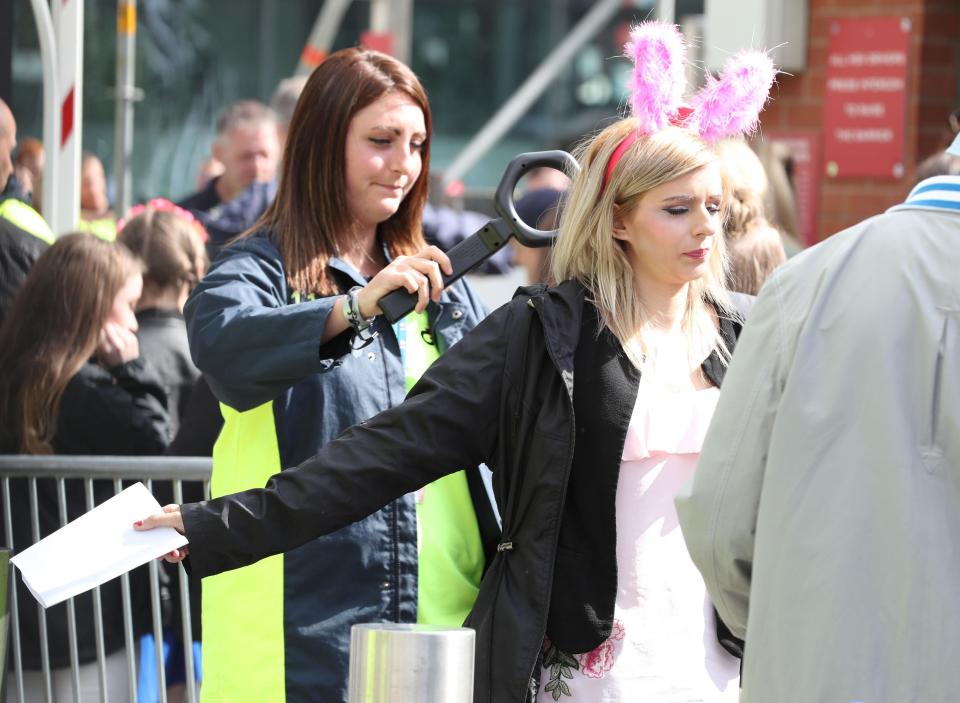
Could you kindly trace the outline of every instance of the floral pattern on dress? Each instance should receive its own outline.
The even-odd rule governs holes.
[[[581,672],[585,677],[601,679],[613,666],[615,658],[615,642],[622,641],[625,635],[623,623],[615,619],[612,626],[611,635],[595,649],[587,653],[577,655]]]
[[[612,626],[611,635],[595,649],[588,653],[573,655],[564,652],[555,646],[547,637],[544,641],[544,649],[543,668],[549,672],[548,680],[543,691],[550,694],[554,701],[559,701],[561,696],[574,697],[565,679],[573,679],[576,671],[589,678],[601,678],[612,669],[615,659],[616,647],[615,642],[623,641],[625,634],[623,623],[615,618]]]

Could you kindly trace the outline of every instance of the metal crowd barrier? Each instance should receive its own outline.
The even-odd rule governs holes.
[[[6,690],[5,685],[6,679],[7,645],[9,633],[9,614],[7,589],[9,584],[8,575],[10,550],[0,548],[0,667],[0,701],[6,701]]]
[[[141,481],[152,491],[154,482],[173,482],[173,502],[183,503],[183,481],[203,482],[204,495],[209,496],[209,481],[212,465],[211,459],[196,457],[39,456],[0,455],[0,480],[2,484],[4,532],[9,549],[13,547],[13,522],[11,502],[11,479],[26,479],[28,483],[32,532],[28,543],[38,542],[40,536],[37,480],[55,479],[61,527],[67,523],[66,487],[69,482],[83,482],[87,510],[94,508],[94,480],[112,480],[114,495],[122,490],[124,482]],[[6,686],[16,703],[24,703],[26,696],[20,637],[16,583],[16,569],[11,569],[9,579],[9,639],[11,659]],[[163,629],[161,615],[159,562],[155,561],[149,564],[151,614],[158,678],[157,686],[161,703],[167,703],[163,653]],[[194,671],[188,578],[182,566],[178,566],[178,571],[186,676],[186,701],[195,703],[199,700]],[[134,638],[129,574],[121,577],[125,646],[130,702],[137,703],[137,644]],[[101,703],[107,703],[104,633],[100,589],[96,588],[93,593],[95,636]],[[67,601],[68,640],[74,701],[80,703],[80,688],[75,599]],[[48,703],[54,703],[45,612],[38,607],[43,698]],[[1,658],[0,665],[8,666]]]

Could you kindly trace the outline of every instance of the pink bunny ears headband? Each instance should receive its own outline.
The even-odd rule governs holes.
[[[759,113],[766,102],[777,72],[767,53],[755,50],[742,50],[729,59],[718,78],[708,75],[704,86],[684,106],[683,99],[686,83],[686,49],[683,37],[675,25],[658,22],[643,22],[632,29],[630,41],[625,45],[625,54],[634,61],[634,71],[627,85],[631,92],[631,113],[638,121],[638,128],[624,139],[611,156],[604,176],[604,187],[622,155],[640,137],[672,125],[682,126],[698,134],[709,143],[725,137],[749,133],[757,128]]]

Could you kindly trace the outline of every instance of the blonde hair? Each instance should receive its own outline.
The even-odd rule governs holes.
[[[786,262],[786,255],[780,232],[763,217],[763,204],[758,194],[748,189],[733,188],[731,192],[724,224],[725,237],[730,263],[727,280],[730,290],[757,296],[763,284],[776,268]]]
[[[624,138],[637,127],[633,118],[612,124],[575,151],[582,170],[575,178],[560,222],[558,238],[551,258],[553,281],[576,279],[586,287],[598,308],[602,323],[617,337],[630,361],[642,370],[652,358],[652,348],[644,334],[650,316],[635,288],[634,274],[625,251],[613,235],[614,206],[618,206],[621,217],[628,217],[649,190],[716,162],[716,155],[704,141],[687,129],[670,127],[640,138],[624,152],[604,188],[603,181],[609,159]],[[709,254],[707,275],[689,284],[687,305],[681,325],[690,342],[691,355],[704,351],[716,351],[725,364],[730,354],[714,322],[711,307],[721,316],[730,316],[732,312],[728,294],[724,286],[727,256],[721,232],[717,232]],[[691,361],[698,364],[703,358]]]

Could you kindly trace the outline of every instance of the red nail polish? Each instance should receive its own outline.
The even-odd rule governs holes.
[[[142,526],[143,522],[144,521],[137,521],[133,524],[138,527]]]

